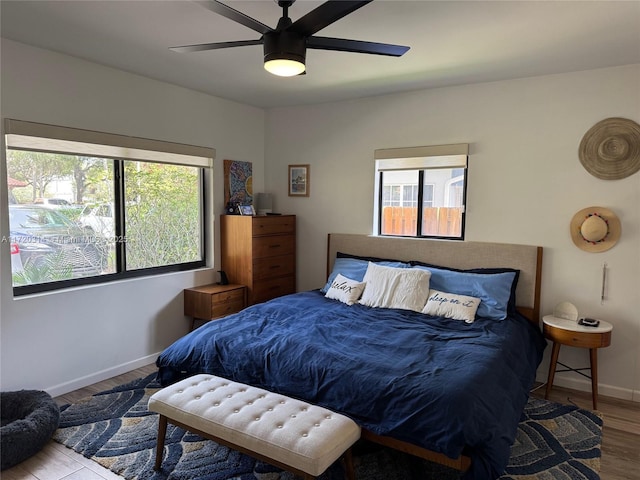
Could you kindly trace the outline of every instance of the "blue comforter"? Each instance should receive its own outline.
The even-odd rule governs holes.
[[[351,306],[326,298],[317,290],[282,297],[250,307],[237,314],[206,324],[180,339],[161,353],[157,361],[160,383],[166,385],[192,374],[209,373],[302,399],[348,415],[363,427],[377,434],[393,437],[455,458],[463,453],[471,457],[472,465],[465,478],[487,480],[499,477],[508,463],[510,449],[545,343],[539,331],[521,316],[510,317],[502,321],[478,319],[472,324],[401,310],[372,308],[356,304]]]

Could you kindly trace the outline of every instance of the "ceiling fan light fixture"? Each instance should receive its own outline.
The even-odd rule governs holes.
[[[282,9],[282,15],[275,29],[268,26],[218,0],[198,1],[206,8],[254,31],[262,35],[259,39],[221,42],[171,47],[171,50],[182,52],[194,52],[262,44],[264,49],[264,68],[274,75],[288,77],[306,73],[306,48],[322,50],[340,51],[400,57],[410,48],[405,46],[339,38],[315,36],[316,33],[367,4],[373,0],[358,0],[346,1],[328,0],[293,22],[288,15],[288,10],[295,0],[274,0]]]
[[[287,77],[299,75],[305,71],[306,47],[304,37],[293,32],[283,31],[275,31],[264,34],[264,69],[275,75]]]
[[[299,75],[305,71],[305,64],[301,61],[295,59],[285,58],[276,58],[269,60],[265,60],[264,67],[269,73],[279,76],[287,77]]]

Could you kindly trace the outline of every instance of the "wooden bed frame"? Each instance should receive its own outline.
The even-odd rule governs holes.
[[[354,234],[328,234],[327,277],[332,270],[334,261],[338,252],[362,256],[408,261],[412,260],[459,269],[508,267],[520,270],[516,293],[517,310],[539,329],[542,252],[542,247],[536,246],[495,243],[448,241],[397,237],[383,237]],[[363,428],[361,438],[410,454],[463,471],[467,470],[471,463],[470,457],[463,455],[455,459],[394,438],[377,435]]]

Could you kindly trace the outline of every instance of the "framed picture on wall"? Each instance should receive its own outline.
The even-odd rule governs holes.
[[[288,165],[288,182],[289,186],[288,193],[289,196],[301,196],[308,197],[310,189],[310,166],[308,165]]]

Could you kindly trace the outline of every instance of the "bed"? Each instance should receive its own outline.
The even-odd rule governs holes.
[[[538,324],[542,251],[541,247],[492,243],[439,241],[331,233],[328,240],[328,283],[320,290],[297,293],[252,306],[239,313],[205,325],[176,341],[161,353],[157,361],[159,380],[164,386],[195,373],[210,373],[301,399],[343,413],[362,425],[363,438],[465,471],[463,478],[483,480],[499,477],[507,464],[511,445],[545,346]],[[388,287],[389,279],[413,282],[388,304],[373,306],[383,296],[376,286]],[[345,295],[345,285],[359,285],[366,281],[363,291],[357,295],[365,305],[328,297]],[[407,306],[424,287],[426,271],[428,276],[426,313]],[[483,290],[475,296],[465,295],[465,288]],[[453,306],[441,301],[442,293],[451,298]],[[473,316],[465,310],[474,306],[472,299],[477,299]],[[502,300],[493,305],[493,298],[502,295]]]

